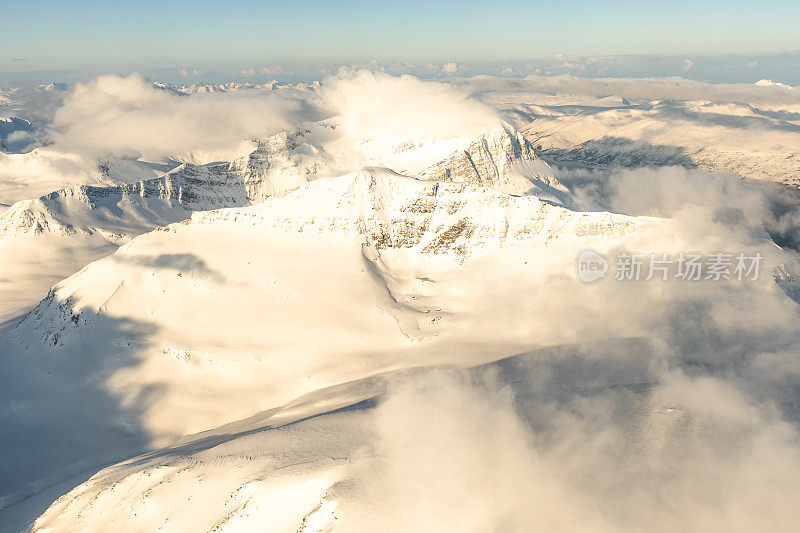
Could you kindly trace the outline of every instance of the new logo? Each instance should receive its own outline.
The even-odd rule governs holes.
[[[598,280],[604,278],[608,270],[608,264],[604,257],[598,253],[592,250],[586,249],[581,252],[578,257],[578,276],[581,281],[585,283],[590,283]]]

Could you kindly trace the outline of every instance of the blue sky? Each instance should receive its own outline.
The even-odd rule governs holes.
[[[562,54],[605,55],[630,54],[682,55],[691,54],[762,54],[800,50],[800,1],[671,1],[667,2],[627,1],[592,2],[583,0],[515,1],[366,2],[210,1],[40,1],[0,0],[0,71],[44,69],[80,69],[137,67],[164,68],[177,65],[193,65],[204,68],[277,62],[382,60],[481,61],[518,60]]]

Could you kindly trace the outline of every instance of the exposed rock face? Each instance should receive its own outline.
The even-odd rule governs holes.
[[[186,219],[193,212],[259,203],[271,197],[282,196],[321,176],[330,175],[333,168],[331,156],[307,141],[310,129],[277,134],[264,141],[249,155],[231,162],[198,166],[185,163],[164,176],[122,186],[78,186],[59,190],[36,199],[17,202],[0,214],[0,235],[56,233],[62,235],[99,233],[116,239],[129,238],[160,226]],[[534,169],[524,176],[520,171],[534,162],[547,169],[535,155],[530,144],[517,131],[505,126],[476,138],[466,149],[456,151],[415,176],[420,180],[467,184],[492,188],[513,193],[529,193],[534,185],[566,194],[566,189],[553,178]]]
[[[122,186],[78,186],[62,189],[36,199],[17,202],[0,214],[0,233],[5,235],[54,233],[63,235],[100,233],[104,235],[133,236],[165,224],[186,219],[192,211],[206,209],[244,205],[248,200],[245,188],[238,177],[230,174],[225,165],[197,166],[186,164],[165,176]]]
[[[506,128],[502,128],[490,133],[482,135],[476,139],[464,150],[454,152],[447,157],[418,174],[419,179],[434,181],[460,182],[474,185],[492,187],[499,184],[501,179],[508,173],[515,162],[529,162],[537,159],[530,145],[519,133],[510,131]]]
[[[326,165],[324,154],[316,147],[306,142],[305,138],[306,130],[300,130],[295,132],[282,132],[260,143],[257,149],[248,156],[231,162],[227,167],[227,172],[232,176],[240,177],[246,188],[248,198],[253,204],[271,196],[280,196],[315,178]]]
[[[255,206],[195,213],[188,223],[199,224],[226,222],[244,223],[285,232],[351,233],[364,239],[364,244],[379,250],[389,248],[414,248],[423,253],[467,255],[484,249],[487,245],[500,246],[523,240],[547,241],[557,238],[610,235],[621,236],[637,230],[642,219],[607,213],[579,213],[543,202],[535,197],[514,197],[489,188],[477,187],[464,183],[428,182],[382,173],[364,171],[336,178],[318,180],[297,191],[280,198],[269,199]]]
[[[477,137],[465,150],[455,151],[446,158],[438,162],[416,175],[419,179],[444,182],[465,183],[476,186],[488,187],[510,193],[522,194],[526,193],[541,194],[542,190],[556,194],[562,203],[568,195],[566,188],[562,185],[548,172],[547,164],[537,157],[531,144],[518,132],[505,125],[497,130]]]
[[[633,141],[628,139],[609,137],[586,141],[574,146],[562,138],[546,137],[535,140],[538,145],[540,155],[552,163],[565,165],[578,163],[582,165],[599,167],[618,166],[635,168],[639,167],[682,166],[689,168],[697,168],[696,164],[683,148],[664,145],[656,145]]]

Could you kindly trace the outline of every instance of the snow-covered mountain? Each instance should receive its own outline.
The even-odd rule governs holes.
[[[9,152],[20,152],[24,151],[34,142],[31,133],[34,129],[33,125],[27,120],[15,117],[10,117],[4,118],[0,117],[0,151]]]
[[[576,251],[585,246],[603,249],[649,226],[653,221],[603,213],[577,213],[530,196],[515,197],[487,188],[458,183],[428,182],[374,170],[312,181],[293,192],[251,206],[195,212],[188,220],[140,235],[108,257],[92,263],[57,287],[6,336],[2,349],[16,361],[36,361],[36,370],[54,377],[48,383],[63,398],[112,394],[120,399],[119,413],[104,422],[91,417],[92,407],[65,403],[88,441],[63,455],[62,466],[77,465],[89,450],[107,450],[106,443],[126,434],[129,447],[147,436],[155,446],[244,418],[323,387],[397,367],[486,361],[543,341],[541,332],[504,334],[496,329],[497,320],[518,321],[526,311],[509,308],[499,314],[493,303],[505,293],[487,279],[479,283],[483,261],[502,262],[518,286],[569,271]],[[61,412],[44,397],[30,406],[41,416]],[[33,468],[26,476],[16,472],[24,495],[26,483],[43,473]],[[131,408],[141,415],[125,414]]]
[[[0,318],[11,318],[40,298],[54,281],[70,274],[90,261],[103,256],[135,236],[189,217],[192,212],[259,203],[273,196],[281,196],[319,177],[335,175],[350,163],[325,150],[325,142],[335,131],[335,123],[312,123],[295,132],[282,132],[260,142],[251,154],[228,163],[217,163],[199,166],[186,163],[159,177],[128,184],[108,186],[79,185],[59,190],[36,199],[17,202],[0,212],[0,248],[8,251],[0,261],[8,275],[4,281],[9,297],[7,302],[17,302],[0,313]],[[408,142],[396,148],[402,155],[396,160],[406,163],[420,161],[419,151],[423,151],[422,160],[432,159],[437,162],[415,174],[418,179],[481,185],[516,193],[532,194],[562,204],[569,204],[569,195],[521,136],[507,126],[501,126],[471,142],[463,149],[448,153],[453,143],[434,146]],[[30,270],[20,266],[28,254],[18,250],[36,246],[34,237],[61,237],[44,247],[52,257],[40,262],[52,269],[38,280],[28,278]],[[384,163],[384,157],[370,151],[370,162]]]
[[[788,90],[796,90],[795,88],[789,85],[783,83],[777,82],[771,79],[762,79],[754,83],[754,85],[762,87],[777,87]]]
[[[312,90],[320,86],[319,82],[288,84],[281,84],[276,79],[266,83],[232,82],[215,84],[207,83],[171,84],[160,82],[154,82],[153,85],[163,89],[186,95],[202,93],[226,93],[247,90],[292,90],[305,91]]]
[[[292,132],[283,132],[258,143],[258,147],[249,155],[231,162],[203,165],[183,164],[161,177],[118,186],[77,186],[59,190],[36,199],[17,202],[0,215],[0,234],[7,236],[22,233],[91,234],[95,232],[120,237],[129,237],[187,217],[189,212],[258,203],[272,196],[281,196],[316,178],[332,173],[343,164],[305,137],[312,133],[309,128]],[[464,150],[457,150],[412,176],[422,180],[472,184],[521,193],[547,194],[542,187],[561,193],[563,199],[568,198],[567,190],[548,172],[547,166],[536,157],[529,142],[506,125],[473,140]],[[414,151],[412,142],[397,149],[404,152]],[[315,129],[331,128],[326,123],[310,125]]]
[[[163,177],[120,186],[93,186],[81,185],[59,190],[36,199],[17,202],[0,215],[0,233],[6,237],[22,234],[42,235],[46,233],[60,235],[84,234],[89,235],[97,233],[111,241],[124,241],[135,235],[149,231],[158,226],[185,219],[194,210],[240,205],[248,202],[242,181],[232,179],[222,166],[199,167],[185,164]]]
[[[593,99],[577,99],[569,95],[500,93],[487,95],[487,100],[505,112],[546,161],[559,165],[593,167],[655,167],[677,165],[708,171],[721,171],[735,173],[746,178],[774,181],[795,186],[800,182],[800,116],[798,104],[769,105],[707,100],[655,100],[615,98]]]
[[[404,162],[437,161],[412,178],[384,167],[329,178],[320,178],[342,165],[321,143],[333,129],[324,123],[266,138],[252,154],[232,162],[200,166],[184,164],[162,176],[125,185],[71,187],[5,207],[0,216],[5,321],[22,314],[58,280],[84,267],[67,286],[57,285],[5,338],[4,353],[18,354],[6,360],[8,374],[34,392],[40,364],[47,368],[49,388],[61,391],[62,408],[34,399],[35,420],[67,409],[86,423],[85,435],[97,444],[85,443],[63,456],[62,468],[45,475],[29,462],[4,505],[81,469],[88,449],[95,449],[101,462],[122,457],[108,454],[110,441],[119,454],[144,449],[147,440],[160,444],[253,414],[251,400],[230,412],[230,394],[248,397],[263,410],[311,391],[326,381],[337,383],[347,378],[327,367],[338,357],[345,357],[344,366],[366,376],[415,346],[419,365],[433,352],[452,303],[448,296],[424,304],[439,272],[456,271],[490,251],[519,245],[550,246],[565,240],[614,239],[636,231],[640,222],[620,216],[575,213],[553,204],[568,197],[519,135],[503,126],[448,154],[452,143],[439,147],[411,142],[399,147]],[[92,402],[79,408],[80,398],[106,395],[90,384],[116,380],[135,405],[141,390],[166,384],[148,383],[150,371],[173,373],[177,380],[165,387],[179,404],[185,400],[185,377],[200,379],[190,389],[207,384],[210,397],[229,406],[215,413],[207,407],[176,419],[161,417],[162,407],[151,405],[153,417],[146,425],[123,412],[89,421]],[[330,352],[293,361],[291,375],[285,374],[281,362],[315,345],[294,345],[294,324],[305,323],[307,340],[328,336]],[[214,387],[224,368],[250,377],[236,380],[236,390]],[[131,357],[142,358],[144,373],[118,373]],[[506,188],[512,183],[528,196],[512,197],[486,185]],[[335,307],[308,314],[318,297]],[[244,316],[220,312],[229,304],[244,309]],[[377,359],[364,352],[378,346],[389,351]],[[37,359],[37,372],[30,374],[23,360]],[[335,276],[343,286],[330,285],[328,276]],[[263,385],[281,375],[274,387]],[[448,291],[463,291],[447,282]]]

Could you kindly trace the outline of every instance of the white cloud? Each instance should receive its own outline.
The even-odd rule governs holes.
[[[279,65],[274,65],[276,66],[271,66],[256,68],[251,67],[251,68],[242,69],[238,70],[239,74],[247,76],[254,76],[258,74],[275,75],[283,73],[284,71],[283,67]]]
[[[444,63],[442,66],[442,70],[445,74],[449,74],[450,75],[455,74],[458,70],[458,66],[456,63],[450,62],[448,63]]]
[[[52,125],[55,148],[84,155],[90,160],[100,157],[124,156],[155,161],[168,158],[199,163],[231,159],[253,148],[252,139],[266,136],[291,127],[299,112],[299,104],[268,92],[249,91],[223,94],[181,96],[155,87],[138,74],[127,77],[107,75],[86,84],[78,84],[56,113]]]
[[[336,117],[337,135],[326,144],[326,151],[337,156],[350,170],[363,166],[385,164],[396,170],[403,169],[388,161],[387,157],[403,157],[413,147],[422,148],[414,153],[424,152],[425,145],[434,141],[464,142],[497,125],[500,119],[494,110],[470,97],[468,93],[448,85],[435,82],[427,82],[411,76],[394,77],[387,74],[362,70],[340,72],[338,76],[324,81],[316,104],[330,115]],[[400,152],[396,147],[406,145]]]
[[[191,75],[196,76],[202,73],[201,72],[201,71],[197,69],[191,69],[183,67],[179,69],[179,74],[180,72],[181,76],[187,77]]]
[[[607,280],[592,286],[544,278],[544,261],[538,265],[539,285],[516,279],[514,295],[524,294],[525,304],[510,296],[498,312],[498,329],[535,331],[542,344],[573,339],[580,344],[533,351],[493,368],[417,376],[393,390],[376,414],[379,462],[370,472],[381,491],[380,510],[398,530],[434,531],[451,528],[468,531],[544,529],[550,531],[747,531],[764,527],[779,530],[800,520],[800,510],[795,503],[800,487],[800,437],[797,424],[800,339],[795,326],[800,313],[770,279],[768,268],[758,284],[623,283]],[[591,186],[578,191],[584,207],[671,217],[675,222],[636,242],[623,243],[636,251],[709,250],[762,250],[771,265],[781,260],[793,261],[791,252],[777,250],[761,228],[772,218],[765,195],[735,178],[676,168],[615,171],[594,174]]]
[[[625,387],[603,387],[603,380],[620,378],[633,367],[640,366],[644,358],[632,352],[621,355],[596,350],[594,354],[540,356],[543,362],[515,368],[516,391],[490,371],[428,376],[397,388],[377,411],[378,461],[368,473],[376,478],[365,486],[381,495],[372,513],[381,517],[387,531],[495,530],[600,531],[753,530],[767,524],[776,528],[800,520],[800,511],[794,503],[800,478],[798,436],[768,405],[756,403],[730,383],[714,378],[693,378],[677,373],[664,374],[659,387],[638,394]],[[584,374],[594,367],[594,377]]]
[[[321,106],[339,118],[346,131],[366,137],[377,137],[383,135],[394,137],[440,137],[473,136],[496,124],[497,118],[495,111],[470,97],[467,93],[447,85],[435,82],[427,82],[408,75],[396,77],[385,74],[361,70],[357,71],[343,71],[336,77],[325,80],[320,96]]]

